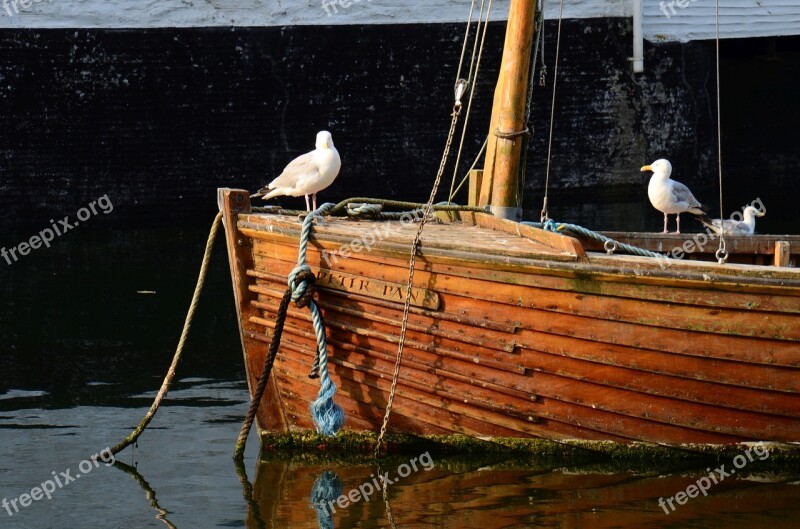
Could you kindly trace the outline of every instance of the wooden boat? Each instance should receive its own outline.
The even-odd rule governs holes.
[[[389,430],[417,434],[465,434],[471,436],[629,442],[723,444],[751,441],[800,442],[800,270],[789,267],[661,259],[609,254],[594,243],[478,212],[460,211],[444,214],[425,228],[418,253],[405,346]],[[335,399],[347,415],[347,429],[376,431],[380,427],[389,396],[403,315],[410,251],[417,227],[399,222],[328,218],[313,229],[306,260],[317,276],[317,299],[325,318],[331,376],[339,391]],[[219,193],[248,378],[252,390],[264,365],[279,302],[298,257],[301,222],[296,216],[253,212],[247,191],[223,189]],[[257,418],[261,431],[286,432],[314,430],[308,408],[320,384],[307,376],[316,355],[316,339],[306,310],[290,308],[275,367]],[[521,115],[513,106],[524,103],[534,1],[512,0],[492,130],[522,130]],[[517,208],[513,179],[519,168],[520,136],[492,136],[478,204],[492,204],[498,214]],[[762,259],[778,241],[779,265],[797,258],[798,238],[775,237],[743,240],[728,238],[728,246]],[[661,243],[681,245],[693,235],[653,237]]]

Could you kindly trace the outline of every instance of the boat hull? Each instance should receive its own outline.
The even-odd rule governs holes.
[[[586,254],[577,240],[481,215],[467,213],[454,222],[427,226],[417,263],[407,335],[389,430],[407,433],[629,442],[724,444],[757,441],[800,442],[800,274],[797,270],[707,263],[663,263],[655,259]],[[306,259],[318,277],[317,298],[325,318],[331,376],[338,389],[336,401],[346,413],[348,430],[379,430],[388,400],[400,334],[410,242],[416,227],[392,223],[331,219],[315,227]],[[222,189],[221,194],[247,370],[251,389],[261,372],[288,274],[296,266],[300,225],[295,217],[251,213],[246,193]],[[289,310],[280,350],[257,420],[262,431],[285,432],[314,429],[308,407],[317,394],[319,382],[308,377],[317,345],[307,310],[293,307]]]

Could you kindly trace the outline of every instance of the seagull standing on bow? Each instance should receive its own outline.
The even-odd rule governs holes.
[[[716,234],[721,234],[721,233],[733,235],[752,235],[755,231],[755,217],[761,217],[765,215],[765,212],[753,206],[749,206],[744,209],[743,216],[743,220],[729,219],[711,219],[705,216],[701,216],[698,220]]]
[[[264,201],[277,196],[305,196],[307,211],[311,211],[309,196],[313,199],[313,209],[317,210],[316,194],[331,185],[339,173],[341,166],[341,160],[338,152],[333,143],[331,133],[327,131],[320,131],[316,137],[316,149],[300,156],[291,161],[285,168],[281,174],[265,187],[258,191],[252,198],[263,196]]]
[[[648,196],[653,207],[664,213],[664,226],[663,233],[668,233],[668,214],[676,214],[676,233],[680,233],[680,214],[686,212],[696,215],[704,215],[704,210],[708,208],[700,203],[694,196],[687,186],[670,178],[672,167],[669,161],[665,159],[659,159],[651,164],[641,167],[641,171],[653,171],[648,187]]]

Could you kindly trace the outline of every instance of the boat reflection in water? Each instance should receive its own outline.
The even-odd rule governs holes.
[[[290,528],[417,527],[493,529],[519,527],[607,528],[662,527],[747,527],[794,528],[800,514],[798,477],[772,471],[750,472],[745,468],[709,488],[708,495],[685,500],[683,506],[673,501],[675,510],[659,506],[659,498],[671,498],[707,474],[705,467],[688,470],[641,469],[629,470],[629,466],[592,465],[559,467],[522,461],[456,457],[436,458],[429,471],[419,465],[404,478],[398,478],[398,471],[413,458],[394,457],[382,461],[380,472],[369,459],[339,463],[265,454],[258,464],[252,490],[246,482],[245,496],[249,503],[247,528]],[[384,471],[395,481],[384,495],[376,490],[366,501],[362,496]],[[335,501],[343,495],[355,499],[342,509]],[[720,463],[708,466],[713,471]]]

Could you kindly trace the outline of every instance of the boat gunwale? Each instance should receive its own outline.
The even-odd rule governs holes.
[[[588,274],[594,279],[609,281],[653,279],[670,281],[673,287],[679,282],[701,283],[706,289],[733,290],[738,291],[764,289],[764,293],[800,296],[800,269],[758,265],[736,264],[723,264],[700,261],[687,261],[664,258],[668,265],[660,266],[657,258],[587,252],[585,260],[565,254],[542,257],[525,258],[485,253],[480,260],[473,253],[436,247],[435,240],[426,245],[420,246],[418,260],[436,262],[438,258],[454,258],[468,266],[497,269],[497,265],[510,267],[508,271],[522,271],[518,267],[537,268],[539,273],[589,279]],[[245,236],[266,240],[277,237],[283,237],[291,244],[297,244],[301,226],[293,216],[290,223],[251,222],[249,217],[254,216],[266,220],[276,215],[255,213],[239,215],[238,231]],[[310,241],[331,255],[337,255],[329,249],[352,242],[353,238],[326,233],[323,226],[311,233]],[[370,253],[400,258],[408,258],[410,247],[395,242],[379,241],[372,246]],[[635,269],[630,270],[621,265],[636,265]],[[752,277],[756,274],[767,274],[771,277]],[[347,258],[359,258],[355,254]],[[284,221],[290,218],[283,216]],[[612,277],[596,277],[606,275]]]

